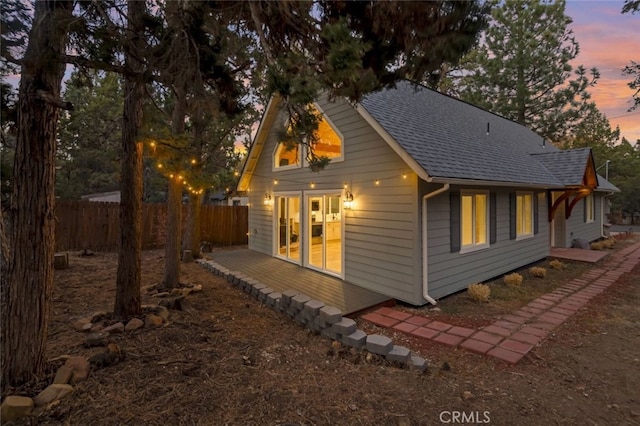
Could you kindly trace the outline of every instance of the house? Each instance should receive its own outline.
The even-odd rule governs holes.
[[[551,246],[568,247],[576,237],[594,241],[602,235],[603,198],[618,189],[597,175],[590,149],[558,150],[527,128],[479,108],[409,82],[399,82],[396,87],[369,94],[356,106],[342,99],[331,101],[323,97],[314,105],[322,115],[315,152],[332,160],[321,172],[312,172],[307,166],[303,147],[289,151],[278,139],[286,125],[286,116],[279,110],[277,97],[271,100],[265,112],[237,188],[249,194],[249,248],[322,273],[414,305],[422,305],[466,288],[471,283],[484,281],[549,256]]]
[[[120,203],[121,199],[121,191],[111,191],[109,192],[97,193],[89,194],[81,196],[81,199],[86,201],[93,202],[107,202]]]

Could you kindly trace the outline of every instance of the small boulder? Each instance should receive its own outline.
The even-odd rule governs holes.
[[[84,317],[86,318],[81,318],[73,322],[73,326],[75,330],[80,331],[86,331],[91,329],[92,325],[92,318],[88,317]]]
[[[125,331],[131,331],[139,329],[143,327],[144,326],[144,322],[138,318],[133,317],[125,326]]]
[[[101,324],[99,323],[97,324],[93,324],[90,330],[91,333],[94,333],[102,331],[104,328],[105,327]]]
[[[201,284],[196,284],[191,287],[191,290],[193,293],[200,292],[202,291],[203,287]]]
[[[79,356],[72,356],[65,362],[64,366],[72,369],[71,380],[70,378],[71,383],[76,384],[85,380],[89,377],[90,365],[87,359],[83,357]]]
[[[73,369],[65,365],[64,365],[58,369],[54,378],[53,383],[54,384],[68,384],[71,379],[73,373]]]
[[[116,323],[111,325],[103,329],[102,332],[115,333],[123,333],[125,330],[125,326],[122,322],[118,322]]]
[[[159,305],[165,307],[170,310],[176,310],[183,311],[182,304],[184,300],[184,296],[176,296],[174,297],[168,297],[160,301]]]
[[[46,388],[35,397],[33,401],[37,407],[38,406],[48,404],[54,401],[59,400],[73,393],[73,387],[68,384],[52,384]]]
[[[3,424],[5,423],[12,422],[20,418],[30,415],[34,406],[34,401],[30,398],[22,396],[11,395],[6,397],[1,406],[0,413],[0,417]]]
[[[152,314],[148,314],[145,319],[144,325],[148,328],[157,327],[161,326],[163,322],[162,318],[156,315]]]
[[[105,346],[106,341],[109,337],[109,333],[105,328],[105,330],[87,335],[85,339],[84,346],[86,347]]]

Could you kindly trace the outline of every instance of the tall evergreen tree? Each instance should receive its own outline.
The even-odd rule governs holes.
[[[10,251],[8,255],[6,275],[1,282],[2,348],[2,387],[9,386],[30,380],[44,371],[48,319],[53,286],[53,273],[55,209],[54,188],[55,180],[56,131],[59,108],[68,106],[61,101],[60,92],[64,68],[61,58],[68,40],[68,29],[72,16],[73,1],[36,1],[35,16],[29,36],[28,46],[22,60],[18,107],[18,116],[13,186],[8,215],[8,236]]]
[[[119,160],[123,101],[121,77],[116,74],[88,70],[84,72],[75,71],[66,83],[64,99],[74,105],[74,110],[62,114],[60,120],[56,183],[56,196],[63,199],[77,199],[84,194],[119,190],[120,186],[119,179]]]
[[[585,89],[596,83],[599,76],[598,69],[592,68],[589,72],[580,65],[574,71],[570,63],[579,54],[579,46],[569,26],[572,21],[565,13],[565,1],[541,2],[537,0],[507,0],[503,2],[492,0],[492,19],[478,47],[463,60],[464,68],[458,74],[456,89],[463,99],[531,128],[553,142],[559,143],[579,122],[589,103],[590,96]]]

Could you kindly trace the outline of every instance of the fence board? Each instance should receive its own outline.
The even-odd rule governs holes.
[[[58,200],[56,204],[56,251],[88,249],[95,251],[114,251],[118,249],[119,241],[119,203],[76,201],[62,201]],[[201,241],[205,241],[215,246],[247,244],[248,218],[248,208],[244,206],[223,206],[201,205]],[[166,204],[143,204],[142,224],[141,228],[143,249],[162,248],[166,241],[166,223],[167,219]],[[186,206],[183,206],[182,218],[184,227],[187,216]]]

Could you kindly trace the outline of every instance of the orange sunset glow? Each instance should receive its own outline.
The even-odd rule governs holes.
[[[608,117],[612,127],[619,126],[622,135],[633,143],[640,138],[640,108],[633,111],[627,111],[633,104],[632,96],[634,91],[628,87],[631,77],[622,74],[622,69],[632,61],[640,62],[640,14],[620,14],[624,2],[622,0],[612,1],[600,0],[596,1],[574,0],[567,2],[566,13],[574,21],[571,27],[580,46],[580,53],[574,61],[574,65],[583,65],[588,69],[596,66],[601,74],[600,80],[589,91],[598,108]]]

